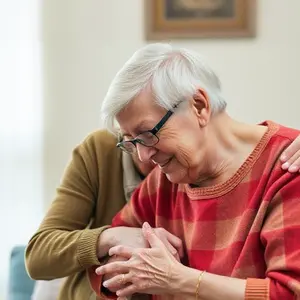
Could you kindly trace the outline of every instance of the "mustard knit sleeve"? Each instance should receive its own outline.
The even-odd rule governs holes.
[[[94,216],[98,190],[99,181],[97,156],[89,138],[74,150],[71,161],[66,170],[63,179],[52,204],[38,230],[29,241],[25,254],[27,271],[32,278],[37,279],[44,280],[67,276],[99,263],[96,254],[96,246],[98,238],[101,233],[106,227],[91,229],[86,228]]]

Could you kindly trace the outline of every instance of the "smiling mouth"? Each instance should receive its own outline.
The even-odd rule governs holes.
[[[159,163],[159,167],[162,168],[166,166],[168,164],[170,164],[168,163],[172,160],[172,156],[170,159],[165,162],[165,163],[161,165]]]

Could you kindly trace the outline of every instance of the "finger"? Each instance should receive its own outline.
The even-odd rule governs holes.
[[[152,248],[166,248],[162,241],[158,238],[153,229],[149,224],[149,223],[146,222],[143,224],[142,231],[145,238],[149,243]]]
[[[128,266],[127,262],[118,261],[116,262],[108,263],[105,265],[101,266],[98,268],[95,271],[97,275],[101,275],[113,273],[128,273]]]
[[[124,288],[117,291],[116,293],[118,297],[118,299],[121,297],[127,297],[139,292],[134,284],[132,284]]]
[[[179,255],[177,251],[175,256],[174,256],[177,261],[180,262],[181,262],[180,256]]]
[[[282,154],[280,158],[282,162],[286,162],[287,161],[299,150],[300,150],[300,136],[298,136],[285,150]]]
[[[180,257],[183,257],[184,255],[182,240],[176,236],[167,231],[166,232],[167,236],[167,240],[175,247]]]
[[[167,249],[170,254],[178,261],[180,262],[180,257],[178,252],[176,248],[175,248],[170,244],[168,240],[164,239],[161,239],[161,240]]]
[[[300,166],[299,165],[300,151],[297,151],[291,158],[282,165],[282,169],[284,170],[288,170],[288,171],[293,173],[298,171]]]
[[[288,170],[289,166],[290,168],[290,163],[288,162],[286,162],[282,164],[281,167],[283,170]]]
[[[130,258],[131,258],[135,250],[135,249],[131,247],[125,246],[119,245],[121,246],[117,246],[110,248],[109,253],[110,257],[111,256],[115,255],[124,257],[129,259]]]
[[[291,165],[288,169],[289,172],[294,173],[299,171],[300,169],[300,150],[299,152],[299,157],[291,163]]]
[[[159,237],[163,243],[170,253],[174,256],[178,255],[178,252],[177,251],[164,236],[160,237]]]
[[[117,275],[110,279],[103,282],[103,286],[109,289],[119,290],[125,287],[125,285],[129,282],[130,282],[129,278],[129,274],[128,273],[126,274],[121,274]]]

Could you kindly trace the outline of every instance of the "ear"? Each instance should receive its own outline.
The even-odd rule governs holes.
[[[206,126],[209,121],[211,114],[211,109],[209,101],[208,96],[205,90],[199,88],[193,96],[193,108],[197,116],[199,121],[199,125],[202,127]]]

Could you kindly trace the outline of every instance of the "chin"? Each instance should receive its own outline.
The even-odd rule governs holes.
[[[180,172],[174,172],[172,173],[167,173],[165,174],[168,180],[173,183],[176,184],[185,184],[189,183],[189,179],[188,178],[187,179],[185,175]]]

